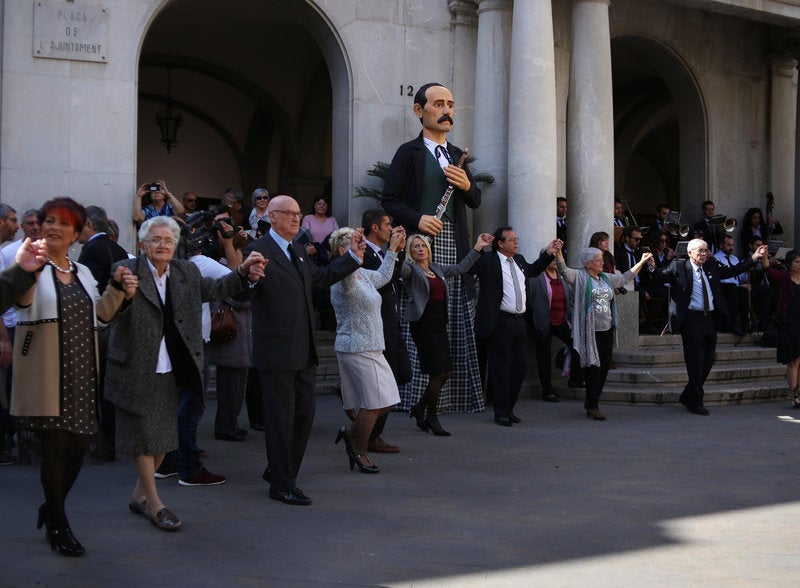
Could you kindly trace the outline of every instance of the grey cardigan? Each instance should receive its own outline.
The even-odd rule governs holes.
[[[410,322],[419,321],[428,303],[430,294],[430,286],[428,280],[420,266],[406,259],[402,267],[402,277],[408,298],[405,308],[405,320]],[[476,262],[480,257],[480,253],[473,248],[468,253],[459,263],[450,265],[430,264],[430,270],[443,280],[445,285],[445,304],[447,304],[447,279],[466,273]]]

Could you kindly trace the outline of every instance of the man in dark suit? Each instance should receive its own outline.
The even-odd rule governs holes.
[[[670,320],[672,332],[681,334],[688,381],[680,397],[680,402],[692,413],[702,415],[710,414],[704,405],[704,384],[713,365],[717,338],[715,322],[715,313],[727,319],[728,311],[720,281],[749,270],[766,252],[766,246],[762,246],[749,258],[732,267],[724,266],[711,255],[706,242],[698,238],[690,240],[687,247],[689,259],[676,259],[667,267],[662,270],[651,267],[644,278],[671,284],[670,293],[671,297]]]
[[[486,343],[489,379],[493,394],[494,420],[498,425],[507,426],[521,422],[513,412],[527,368],[527,326],[525,318],[527,302],[526,279],[539,275],[548,266],[561,242],[555,239],[533,264],[529,263],[517,252],[519,241],[512,227],[506,226],[497,229],[493,234],[492,252],[483,254],[470,271],[479,281],[479,294],[476,311],[475,336]]]
[[[401,334],[397,313],[394,280],[377,290],[381,295],[381,313],[385,348],[383,353],[392,371],[398,386],[405,384],[411,380],[412,370],[407,348]],[[372,209],[365,212],[362,217],[362,226],[366,243],[362,268],[373,270],[380,268],[384,254],[384,248],[389,242],[392,233],[391,218],[381,209]],[[369,452],[388,453],[397,453],[399,448],[384,441],[381,437],[389,413],[378,417],[371,435],[368,448]],[[399,275],[400,262],[395,268]]]
[[[79,237],[79,242],[83,244],[79,257],[78,262],[87,266],[96,280],[98,292],[102,294],[108,285],[111,275],[111,268],[114,263],[128,258],[126,251],[108,236],[109,228],[107,214],[103,208],[89,205],[86,209],[86,221]],[[108,461],[113,461],[115,457],[115,405],[104,398],[103,387],[109,335],[109,329],[105,328],[98,331],[98,348],[100,369],[98,380],[98,391],[102,406],[100,424],[106,444],[104,448],[108,452],[101,457]]]
[[[256,359],[254,365],[263,395],[266,449],[269,466],[263,475],[270,485],[269,498],[293,505],[309,505],[312,501],[296,486],[296,480],[311,431],[315,410],[315,379],[318,360],[314,338],[315,325],[311,286],[326,287],[342,279],[360,266],[365,246],[361,229],[356,231],[351,242],[350,254],[336,257],[327,267],[320,267],[306,259],[304,248],[293,240],[299,232],[302,213],[298,204],[291,196],[280,195],[270,201],[268,211],[271,227],[268,233],[247,247],[245,254],[258,250],[268,261],[264,278],[255,286],[252,308],[252,336]]]
[[[109,283],[111,267],[114,263],[128,258],[127,253],[124,249],[110,238],[108,234],[109,230],[108,219],[104,209],[97,206],[87,206],[86,211],[86,222],[79,237],[79,242],[84,245],[79,255],[78,262],[87,266],[97,282],[98,293],[102,294]]]
[[[702,233],[702,238],[707,244],[712,254],[716,253],[718,249],[718,228],[710,223],[715,214],[715,206],[712,201],[708,200],[702,203],[703,218],[693,225],[693,230]]]

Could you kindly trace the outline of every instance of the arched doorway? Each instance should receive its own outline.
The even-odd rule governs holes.
[[[255,187],[265,187],[272,193],[294,194],[305,211],[317,193],[333,196],[335,213],[347,220],[347,195],[351,183],[349,106],[334,108],[334,104],[351,105],[349,70],[341,43],[324,14],[306,0],[228,0],[222,10],[216,0],[169,0],[154,17],[143,42],[139,62],[139,85],[137,178],[140,183],[164,177],[175,195],[191,190],[203,198],[219,198],[228,187],[240,188],[247,199]],[[168,153],[160,143],[159,129],[153,120],[169,101],[184,121],[177,134],[178,144]]]
[[[615,193],[626,197],[640,225],[651,223],[659,202],[665,202],[674,210],[681,210],[684,221],[699,216],[701,202],[706,198],[708,149],[706,115],[699,89],[688,67],[673,50],[658,41],[640,36],[624,35],[613,39],[611,44],[615,135]]]

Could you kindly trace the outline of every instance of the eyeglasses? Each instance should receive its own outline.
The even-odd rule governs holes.
[[[254,197],[254,200],[268,200],[268,196],[261,195],[263,196],[258,196]]]
[[[297,212],[293,211],[283,210],[276,210],[273,212],[279,212],[284,214],[293,218],[301,218],[302,216],[302,212],[298,211]]]
[[[147,240],[150,244],[156,246],[156,247],[165,246],[169,248],[172,248],[176,246],[176,241],[170,238],[163,239],[161,238],[152,238]]]

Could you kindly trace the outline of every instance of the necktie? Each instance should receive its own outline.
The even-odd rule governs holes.
[[[384,250],[380,249],[378,251],[379,258],[383,259],[385,258],[385,254]]]
[[[437,159],[440,163],[440,165],[451,164],[452,162],[450,155],[446,148],[440,145],[437,145],[434,151],[436,155]]]
[[[710,310],[710,303],[708,294],[703,276],[702,268],[700,266],[697,270],[703,296],[703,308],[706,313]]]
[[[513,258],[507,258],[508,263],[510,264],[509,268],[511,273],[515,294],[516,305],[515,307],[517,312],[521,313],[523,309],[523,302],[522,293],[519,280],[514,263]]]
[[[291,261],[299,275],[302,277],[303,273],[299,260],[294,249],[293,245],[290,243],[287,247],[288,252],[290,256]]]

